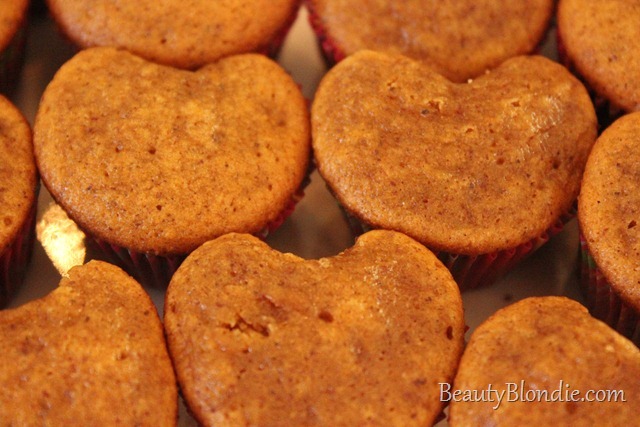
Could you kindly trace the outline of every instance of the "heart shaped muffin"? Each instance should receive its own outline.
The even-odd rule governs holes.
[[[282,68],[262,55],[250,54],[227,58],[194,72],[178,70],[148,62],[124,51],[107,48],[95,48],[80,52],[60,69],[43,94],[35,124],[35,152],[43,180],[53,197],[84,230],[98,239],[134,252],[165,256],[184,255],[208,240],[231,231],[259,234],[280,220],[283,212],[291,210],[307,172],[310,144],[308,113],[306,103],[297,85]]]
[[[640,346],[640,196],[638,189],[640,182],[640,111],[622,116],[601,134],[593,148],[586,166],[579,198],[578,218],[583,236],[583,258],[582,285],[588,299],[588,307],[594,316],[606,322]]]
[[[558,37],[560,41],[564,58],[600,97],[599,102],[606,101],[613,107],[627,111],[640,111],[640,52],[635,47],[640,37],[640,3],[636,0],[602,0],[597,2],[586,0],[561,0],[558,5]]]
[[[526,299],[500,310],[478,327],[472,335],[462,358],[451,395],[455,396],[450,403],[449,422],[450,426],[509,425],[546,425],[587,426],[602,425],[621,426],[637,424],[637,410],[640,405],[640,351],[630,342],[601,322],[591,317],[585,308],[576,302],[560,297],[543,297]]]
[[[349,213],[369,226],[405,232],[435,251],[475,257],[489,254],[472,267],[473,260],[465,259],[457,279],[463,283],[467,275],[473,283],[487,281],[481,276],[494,277],[494,266],[501,268],[520,258],[553,233],[561,217],[571,209],[576,197],[587,156],[596,136],[596,118],[588,94],[580,82],[561,66],[541,57],[519,57],[508,60],[492,72],[466,84],[454,84],[422,64],[405,57],[364,51],[343,60],[322,79],[312,107],[313,146],[318,169],[339,201]]]
[[[404,55],[424,61],[440,73],[453,81],[463,82],[499,65],[505,59],[534,51],[544,37],[553,13],[554,4],[552,0],[473,0],[435,1],[407,0],[403,1],[383,0],[373,2],[365,0],[307,0],[311,23],[319,37],[323,49],[329,60],[335,62],[360,50],[366,49]]]
[[[444,266],[423,246],[402,234],[388,231],[374,231],[361,237],[352,248],[335,257],[306,261],[292,255],[279,253],[252,236],[231,234],[207,243],[189,256],[170,282],[165,303],[165,326],[170,351],[185,400],[199,422],[205,425],[329,425],[334,426],[371,425],[431,425],[444,404],[438,399],[438,384],[453,377],[463,345],[464,325],[459,290]]]
[[[143,0],[116,2],[109,0],[47,0],[51,14],[68,37],[82,48],[97,46],[113,46],[126,49],[152,61],[181,68],[193,69],[230,55],[251,52],[276,53],[298,12],[300,0],[164,0],[160,2],[153,0]]]
[[[4,362],[0,368],[0,402],[2,423],[10,425],[117,425],[171,426],[177,423],[177,389],[174,374],[166,348],[161,322],[151,301],[140,285],[115,266],[95,261],[82,266],[73,268],[57,289],[47,296],[15,309],[0,311],[0,349]]]
[[[7,99],[0,95],[0,308],[6,304],[17,286],[22,282],[24,270],[30,257],[32,247],[37,199],[37,190],[38,180],[34,156],[31,130],[28,123],[17,108],[10,103]]]

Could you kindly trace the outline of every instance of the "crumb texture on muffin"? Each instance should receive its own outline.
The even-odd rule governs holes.
[[[553,12],[553,0],[497,1],[493,0],[469,1],[423,1],[419,0],[397,1],[345,0],[309,0],[310,7],[315,12],[327,38],[346,55],[365,49],[401,54],[424,61],[449,79],[460,82],[480,75],[487,69],[493,68],[507,58],[532,52],[544,37]]]
[[[24,225],[35,202],[35,193],[37,182],[37,174],[33,151],[31,130],[26,120],[18,110],[5,98],[0,95],[0,257],[8,247],[9,247]]]
[[[34,141],[37,161],[45,184],[54,198],[82,228],[101,240],[137,251],[165,255],[188,253],[206,241],[230,231],[256,233],[280,215],[306,176],[310,147],[309,122],[306,103],[296,84],[282,68],[262,55],[250,54],[229,57],[195,72],[179,70],[149,62],[124,51],[110,48],[94,48],[82,51],[61,68],[45,91],[36,118]]]
[[[205,425],[430,425],[443,408],[438,396],[437,384],[453,377],[463,345],[464,325],[459,291],[446,268],[422,245],[399,233],[375,230],[361,237],[352,248],[337,256],[318,260],[307,260],[274,251],[256,238],[245,235],[227,235],[206,244],[191,254],[176,273],[169,287],[165,307],[165,325],[170,350],[185,399],[198,420]]]
[[[235,54],[259,51],[266,48],[293,19],[299,6],[299,0],[135,0],[47,0],[52,14],[68,37],[82,47],[107,46],[121,47],[153,61],[182,68],[193,69],[215,61],[223,57]]]
[[[499,405],[495,395],[482,401],[454,401],[450,403],[449,423],[452,427],[487,425],[563,425],[582,426],[605,425],[634,425],[637,420],[637,409],[640,404],[640,350],[603,323],[591,317],[585,308],[576,302],[562,297],[535,297],[523,300],[498,311],[474,331],[463,355],[455,381],[455,391],[487,390],[490,384],[494,391],[507,391],[510,383],[515,384],[519,391],[503,398]],[[588,392],[601,390],[622,391],[617,397]],[[535,392],[546,391],[549,401],[536,401]],[[567,392],[578,392],[570,400],[567,396]],[[572,401],[583,397],[586,401]]]
[[[594,258],[599,269],[617,294],[624,302],[640,313],[640,195],[637,190],[640,179],[640,113],[633,113],[620,118],[604,131],[595,144],[588,160],[580,193],[578,213],[581,231],[585,237],[589,251]]]
[[[488,74],[465,84],[453,84],[421,63],[405,57],[362,51],[342,61],[322,79],[312,107],[312,128],[314,153],[319,171],[343,206],[357,218],[374,227],[392,229],[406,233],[435,250],[459,254],[474,255],[514,248],[544,234],[574,204],[587,156],[596,137],[596,120],[593,107],[584,86],[563,67],[539,56],[512,58]]]
[[[11,425],[75,425],[80,422],[85,425],[122,425],[167,426],[175,425],[177,418],[177,389],[171,363],[166,349],[161,322],[151,301],[140,285],[115,266],[94,261],[80,267],[75,267],[50,295],[15,309],[0,311],[0,350],[4,359],[0,372],[0,403],[2,422]]]
[[[640,111],[640,53],[637,48],[637,42],[640,38],[640,1],[636,0],[561,0],[558,6],[558,31],[561,42],[571,64],[596,92],[616,107],[628,111]]]

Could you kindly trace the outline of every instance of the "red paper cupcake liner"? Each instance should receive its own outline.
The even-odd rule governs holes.
[[[7,95],[12,95],[19,80],[25,56],[25,49],[27,34],[27,24],[25,20],[14,36],[7,48],[0,54],[0,92]]]
[[[453,254],[442,251],[435,253],[450,271],[461,290],[471,289],[490,285],[513,268],[521,261],[541,247],[564,229],[565,224],[575,216],[575,208],[563,215],[549,228],[543,234],[528,241],[514,248],[480,255],[465,255]]]
[[[268,235],[276,231],[284,222],[288,218],[293,214],[298,203],[303,199],[305,194],[304,190],[310,182],[309,173],[304,179],[300,187],[292,197],[287,205],[274,220],[268,223],[262,230],[254,234],[261,239],[267,239]]]
[[[626,113],[623,110],[615,106],[606,98],[598,94],[595,90],[586,80],[577,69],[574,63],[570,58],[563,43],[560,31],[557,28],[556,33],[558,56],[559,61],[577,78],[581,81],[587,90],[592,100],[601,132],[616,120]]]
[[[156,288],[163,288],[167,286],[171,278],[187,255],[162,256],[134,251],[114,244],[112,244],[85,233],[87,246],[93,251],[98,253],[101,257],[114,264],[119,266],[144,286]]]
[[[587,300],[586,305],[592,315],[606,323],[622,335],[629,338],[640,348],[640,314],[621,300],[597,266],[594,259],[588,249],[585,238],[580,234],[580,256],[581,260],[580,277],[580,287]]]
[[[331,37],[329,37],[328,32],[323,23],[322,19],[316,11],[312,1],[305,1],[305,5],[308,11],[308,16],[309,22],[315,34],[322,54],[328,67],[331,67],[346,57],[345,53]]]
[[[34,202],[26,220],[18,234],[12,243],[0,257],[0,307],[4,307],[10,300],[16,289],[22,284],[27,265],[30,261],[35,237],[35,222],[37,207],[37,202]]]
[[[549,228],[541,235],[514,248],[480,255],[469,255],[455,254],[444,251],[433,251],[440,260],[450,271],[461,291],[490,285],[521,261],[562,231],[566,223],[575,217],[576,210],[573,208],[568,212],[564,214]],[[352,233],[357,236],[371,229],[369,225],[361,221],[341,207]]]
[[[143,285],[148,287],[161,289],[166,288],[175,272],[189,254],[183,254],[164,256],[135,251],[97,238],[85,231],[85,242],[97,256],[119,266]],[[294,211],[297,204],[304,196],[304,189],[310,181],[307,176],[300,187],[292,197],[287,205],[276,218],[254,235],[263,239],[280,227],[283,223]]]

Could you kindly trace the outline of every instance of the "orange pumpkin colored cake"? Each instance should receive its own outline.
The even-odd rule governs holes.
[[[460,293],[448,270],[423,246],[402,234],[388,231],[374,231],[359,238],[354,247],[335,257],[307,260],[272,250],[264,243],[249,235],[229,234],[205,244],[189,256],[172,279],[165,302],[165,327],[171,355],[185,400],[197,420],[204,426],[272,425],[325,425],[330,426],[379,425],[417,426],[432,425],[444,406],[438,397],[438,383],[449,381],[453,376],[463,347],[464,325]]]
[[[5,425],[106,425],[175,426],[177,421],[178,398],[175,378],[165,343],[162,326],[154,305],[139,284],[116,267],[105,263],[93,261],[83,266],[73,268],[57,289],[47,296],[14,309],[0,311],[0,348],[4,361],[0,368],[0,417]]]
[[[562,59],[580,76],[595,93],[596,97],[595,102],[603,112],[609,112],[608,116],[602,116],[607,123],[621,110],[627,112],[640,110],[640,51],[636,48],[640,35],[640,2],[636,0],[561,0],[558,5],[557,28]]]
[[[522,0],[518,1],[492,0],[421,1],[417,0],[394,1],[344,0],[307,0],[311,22],[317,33],[323,49],[330,61],[335,62],[360,50],[372,50],[405,55],[425,62],[441,74],[454,81],[462,82],[480,75],[511,57],[533,52],[541,42],[548,28],[555,3],[551,0]]]
[[[6,304],[23,279],[25,269],[30,257],[33,242],[38,180],[33,150],[31,129],[19,110],[0,94],[0,308]]]
[[[523,300],[498,311],[475,330],[464,352],[451,394],[449,425],[453,427],[494,425],[505,426],[539,425],[590,426],[601,425],[624,426],[637,424],[637,409],[640,405],[640,350],[605,324],[591,317],[585,308],[576,302],[562,297],[536,297]]]
[[[588,298],[588,307],[594,316],[606,322],[640,346],[640,195],[638,191],[640,184],[640,112],[623,116],[604,131],[595,144],[587,163],[580,194],[578,216],[583,239],[583,267],[582,283]]]
[[[313,148],[318,169],[337,199],[349,214],[369,227],[396,230],[407,234],[444,256],[461,286],[470,287],[489,282],[558,231],[575,202],[587,157],[596,137],[596,119],[593,106],[583,85],[562,66],[542,57],[517,57],[509,60],[488,74],[464,84],[453,83],[419,62],[406,57],[363,50],[349,57],[330,70],[321,82],[312,107]]]
[[[108,0],[47,0],[51,14],[68,37],[81,47],[109,46],[123,48],[152,61],[181,68],[195,69],[230,55],[253,52],[275,54],[282,43],[287,32],[296,17],[300,0],[226,0],[222,1],[200,0],[142,0],[119,2]]]
[[[157,270],[154,263],[169,261],[168,270],[174,270],[182,257],[210,239],[232,231],[261,234],[282,220],[283,213],[290,212],[306,176],[310,149],[309,121],[306,103],[297,85],[281,67],[263,55],[251,54],[229,57],[194,72],[175,69],[149,62],[124,51],[111,48],[94,48],[80,52],[60,69],[43,94],[35,123],[35,151],[43,181],[54,198],[89,235],[110,246],[139,278],[141,262],[154,276]]]

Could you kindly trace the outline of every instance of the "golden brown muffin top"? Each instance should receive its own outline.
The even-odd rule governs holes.
[[[299,0],[135,0],[47,0],[51,13],[67,36],[81,47],[110,46],[123,48],[152,61],[181,68],[197,68],[226,56],[242,53],[260,51],[267,48],[272,41],[292,20],[299,6]]]
[[[4,360],[0,368],[0,406],[2,410],[2,422],[9,425],[112,425],[168,426],[175,425],[177,420],[177,389],[174,375],[164,339],[162,326],[153,304],[141,286],[119,269],[109,264],[93,261],[83,266],[73,268],[57,289],[47,296],[15,309],[0,311],[0,351]]]
[[[283,69],[262,55],[248,54],[227,58],[194,72],[179,70],[145,61],[129,53],[109,48],[93,48],[81,52],[62,67],[47,88],[41,101],[35,124],[35,150],[43,180],[52,195],[81,227],[103,240],[141,252],[151,252],[164,255],[186,253],[208,240],[231,231],[257,233],[277,217],[290,201],[306,173],[310,148],[309,123],[306,103],[297,85]]]
[[[578,72],[596,92],[610,101],[614,106],[629,111],[640,110],[640,52],[637,47],[640,36],[640,0],[560,0],[558,8],[558,31],[567,55]]]
[[[290,23],[299,6],[298,0],[126,0],[47,0],[51,13],[67,36],[81,47],[110,46],[124,48],[138,55],[153,61],[177,67],[193,69],[215,61],[223,57],[235,54],[264,50],[284,27]]]
[[[597,265],[618,295],[637,311],[640,311],[640,196],[638,189],[640,182],[640,113],[633,113],[619,119],[604,131],[594,146],[586,167],[580,195],[578,213],[581,230],[586,240],[589,251],[595,259]]]
[[[349,55],[359,50],[366,49],[406,55],[413,58],[423,60],[440,73],[454,81],[462,81],[479,75],[510,57],[532,52],[541,41],[548,27],[553,10],[553,0],[523,0],[519,1],[499,0],[464,1],[458,0],[424,1],[420,0],[397,1],[346,0],[309,0],[310,5],[318,14],[329,38],[335,41],[345,54]]]
[[[501,425],[508,426],[538,425],[589,426],[604,425],[615,426],[636,425],[640,399],[640,351],[629,341],[601,322],[591,317],[585,308],[576,302],[562,297],[540,297],[526,299],[500,310],[483,323],[472,335],[463,355],[456,377],[454,391],[463,392],[489,390],[489,383],[494,391],[505,392],[501,403],[493,392],[491,402],[487,396],[484,402],[470,402],[454,401],[450,403],[449,423],[452,427]],[[623,391],[616,397],[612,392],[610,401],[568,401],[581,398],[607,400],[606,394],[590,392],[601,390]],[[542,396],[539,400],[534,393],[546,391],[547,401]],[[568,393],[577,393],[570,398]]]
[[[473,255],[513,248],[543,234],[574,202],[588,153],[596,137],[596,120],[593,107],[583,86],[561,66],[541,57],[519,57],[508,60],[492,72],[466,84],[451,83],[419,62],[404,57],[364,51],[343,60],[322,79],[312,109],[312,128],[314,152],[319,170],[341,203],[357,217],[374,227],[402,231],[436,250]]]
[[[13,241],[21,230],[28,217],[36,198],[35,191],[37,183],[37,174],[33,151],[31,130],[26,120],[15,106],[10,103],[7,99],[0,95],[0,257]]]
[[[170,350],[185,399],[198,420],[205,425],[227,426],[246,425],[316,425],[335,426],[374,425],[388,426],[431,425],[443,407],[438,396],[438,383],[447,381],[453,377],[463,345],[464,325],[459,289],[446,269],[424,246],[401,234],[387,231],[373,231],[359,238],[354,247],[335,257],[306,261],[292,255],[276,252],[252,236],[231,234],[207,243],[190,255],[174,276],[168,290],[165,306],[165,325]]]
[[[29,0],[0,0],[0,53],[4,51],[10,43],[13,37],[25,21],[27,15]]]

